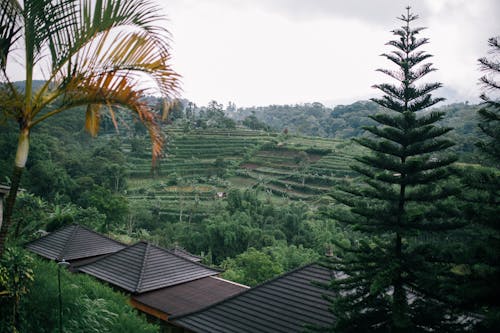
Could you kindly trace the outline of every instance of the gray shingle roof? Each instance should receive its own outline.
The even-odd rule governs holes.
[[[154,309],[161,311],[168,315],[180,315],[186,313],[195,311],[221,301],[225,299],[248,289],[248,287],[219,278],[210,276],[170,287],[160,289],[134,296],[134,300]]]
[[[202,259],[202,257],[193,254],[182,248],[178,246],[176,246],[172,248],[171,247],[170,251],[177,255],[185,258],[195,262],[200,262]]]
[[[333,315],[328,311],[329,303],[321,296],[326,294],[332,296],[332,292],[326,290],[312,283],[312,281],[327,283],[333,278],[332,272],[326,268],[313,264],[288,273],[268,282],[218,303],[190,314],[169,318],[175,324],[197,333],[220,333],[271,332],[276,333],[303,332],[306,324],[310,325],[329,326],[333,321]]]
[[[25,247],[33,252],[38,254],[46,258],[59,261],[63,259],[69,261],[97,256],[116,252],[126,247],[125,245],[93,231],[85,227],[74,224],[65,227],[38,239],[28,243]]]
[[[176,255],[166,249],[160,248],[146,242],[140,242],[122,250],[91,263],[77,268],[79,270],[128,291],[132,293],[141,293],[182,283],[213,275],[219,274],[220,272]]]

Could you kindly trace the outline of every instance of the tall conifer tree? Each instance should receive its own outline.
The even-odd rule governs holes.
[[[478,332],[498,332],[500,325],[500,287],[498,283],[500,279],[500,224],[498,216],[500,215],[500,83],[497,78],[500,73],[500,37],[489,38],[490,56],[479,59],[480,67],[486,74],[480,78],[484,90],[481,98],[484,102],[478,111],[480,128],[485,135],[477,145],[483,154],[485,166],[474,165],[463,169],[461,178],[464,188],[462,194],[464,218],[471,224],[466,231],[468,238],[466,255],[461,258],[464,263],[466,280],[462,275],[461,279],[466,285],[459,284],[455,293],[462,297],[458,298],[468,307],[480,313],[484,318],[474,329]]]
[[[485,92],[479,97],[483,100],[483,107],[478,111],[480,118],[479,126],[482,131],[488,138],[477,145],[490,157],[492,163],[496,168],[500,168],[500,82],[497,80],[500,73],[500,36],[489,38],[488,43],[490,47],[491,57],[484,57],[479,59],[481,69],[487,73],[480,78]]]
[[[451,164],[456,160],[453,156],[444,154],[444,150],[454,144],[443,136],[451,129],[436,125],[443,117],[444,113],[425,110],[444,99],[432,97],[431,93],[441,87],[440,83],[417,84],[421,78],[435,70],[427,60],[432,56],[419,49],[429,40],[417,37],[424,28],[414,28],[410,25],[419,17],[408,9],[400,18],[404,25],[392,32],[397,38],[386,43],[395,50],[381,55],[397,66],[395,70],[377,69],[395,80],[396,84],[378,84],[373,86],[384,93],[383,97],[371,99],[382,107],[383,112],[370,116],[378,125],[366,127],[367,135],[356,139],[358,143],[367,148],[371,153],[358,158],[359,164],[353,167],[361,176],[362,181],[335,193],[335,198],[349,208],[347,213],[338,212],[337,219],[358,236],[351,246],[344,249],[345,256],[331,260],[329,264],[339,274],[330,287],[339,292],[332,305],[336,320],[333,332],[402,332],[457,331],[461,325],[454,318],[454,314],[432,290],[438,287],[439,275],[449,272],[451,265],[435,262],[437,257],[430,246],[443,240],[447,230],[455,228],[458,224],[447,201],[456,191],[448,182]]]

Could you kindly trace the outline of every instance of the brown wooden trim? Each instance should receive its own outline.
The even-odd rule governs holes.
[[[148,314],[165,321],[168,321],[168,314],[165,313],[156,309],[152,308],[137,301],[131,298],[132,299],[129,299],[130,304],[135,308],[143,312]]]

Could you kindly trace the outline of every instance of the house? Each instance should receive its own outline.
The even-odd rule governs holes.
[[[248,332],[277,333],[303,332],[307,326],[326,327],[331,326],[334,318],[329,309],[330,304],[323,296],[333,296],[333,292],[317,284],[328,284],[334,277],[332,271],[322,266],[315,264],[311,264],[287,273],[267,282],[207,307],[194,312],[170,317],[169,320],[175,325],[191,333],[244,333]]]
[[[27,244],[26,248],[48,259],[60,261],[64,259],[70,263],[73,270],[93,276],[130,295],[130,305],[147,314],[152,319],[159,320],[165,331],[172,332],[200,333],[217,332],[277,332],[301,332],[308,326],[326,327],[332,324],[334,316],[328,311],[330,303],[323,296],[334,296],[332,292],[319,285],[329,283],[334,277],[332,271],[317,264],[311,264],[287,273],[251,289],[246,286],[223,279],[218,276],[222,271],[197,263],[197,257],[184,250],[180,252],[175,249],[168,250],[143,241],[127,246],[79,225],[70,225]]]
[[[81,225],[71,224],[38,239],[27,243],[25,247],[29,250],[43,257],[51,260],[60,261],[64,260],[70,263],[70,269],[74,270],[79,266],[97,260],[102,257],[126,248],[126,245],[96,232]]]
[[[220,271],[197,263],[202,259],[177,246],[171,250],[164,249],[143,241],[129,246],[116,241],[82,226],[74,224],[64,227],[45,236],[26,244],[27,249],[47,259],[58,261],[64,260],[70,263],[70,269],[74,272],[82,272],[93,276],[129,294],[131,305],[152,317],[162,320],[165,327],[169,327],[168,320],[169,316],[193,312],[241,292],[249,287],[219,278]]]
[[[184,250],[180,254],[142,241],[110,255],[78,268],[78,271],[91,275],[114,286],[130,294],[130,302],[132,306],[149,315],[165,322],[163,326],[168,326],[169,318],[173,315],[178,315],[193,312],[241,292],[247,289],[248,287],[217,277],[222,271],[211,268],[194,261],[197,257]]]
[[[247,290],[249,287],[226,280],[216,276],[209,276],[204,278],[198,279],[173,286],[135,295],[131,297],[131,304],[138,309],[146,313],[164,321],[168,321],[170,317],[177,316],[193,312]]]
[[[188,282],[205,277],[219,275],[220,271],[192,261],[177,255],[165,249],[158,247],[147,242],[142,241],[127,247],[117,252],[99,259],[91,263],[79,267],[78,271],[95,277],[127,292],[133,294],[139,294]]]

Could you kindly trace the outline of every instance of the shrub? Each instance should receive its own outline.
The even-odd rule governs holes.
[[[63,327],[65,332],[110,332],[123,333],[142,332],[149,333],[158,332],[158,327],[148,323],[143,316],[127,304],[127,295],[114,291],[109,287],[86,275],[73,274],[61,268],[61,291],[63,306]],[[59,318],[58,297],[57,263],[37,259],[33,268],[36,278],[30,293],[23,298],[21,307],[22,327],[22,332],[42,333],[55,332],[57,328]]]

